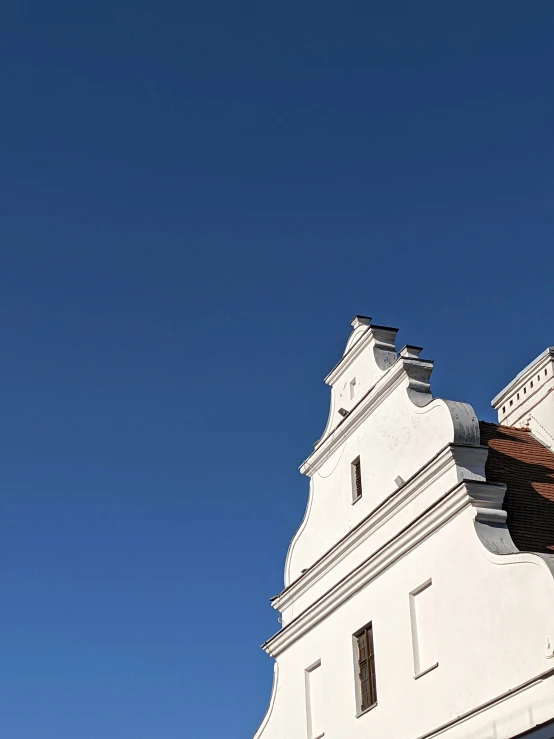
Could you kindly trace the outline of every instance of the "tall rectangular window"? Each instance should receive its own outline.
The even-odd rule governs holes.
[[[306,690],[306,700],[308,731],[308,739],[319,739],[324,736],[323,711],[324,702],[323,699],[323,691],[321,661],[319,661],[306,670],[305,676]]]
[[[352,501],[355,502],[362,497],[362,489],[361,468],[360,457],[357,457],[351,464],[352,497]]]
[[[373,630],[372,623],[370,623],[355,635],[357,649],[358,667],[359,695],[359,708],[361,712],[373,706],[377,703],[375,660],[373,640]]]
[[[414,664],[414,676],[418,677],[438,665],[436,639],[434,592],[431,579],[410,593],[410,608]]]

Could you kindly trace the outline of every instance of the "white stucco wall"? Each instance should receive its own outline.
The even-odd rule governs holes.
[[[440,399],[432,400],[427,381],[432,369],[432,363],[413,357],[397,356],[383,340],[392,338],[395,332],[382,329],[374,331],[366,325],[365,332],[351,350],[358,354],[349,364],[348,352],[329,376],[333,382],[331,402],[330,421],[314,452],[301,467],[301,471],[311,478],[310,493],[305,518],[290,545],[285,567],[285,585],[292,583],[339,539],[398,488],[397,477],[408,480],[447,444],[457,441],[461,425],[477,444],[479,440],[477,420],[470,406],[458,405],[468,417],[461,423],[451,405]],[[351,462],[359,456],[361,461],[363,497],[352,505]],[[336,398],[337,388],[348,388],[352,378],[356,378],[358,395],[351,402],[349,398],[338,403]],[[350,414],[336,425],[337,409],[345,406]],[[352,335],[358,334],[361,327],[356,327]]]
[[[336,542],[399,487],[394,481],[399,475],[406,481],[447,444],[454,441],[454,425],[450,412],[442,401],[433,401],[422,409],[415,406],[407,395],[407,379],[355,430],[338,447],[311,475],[311,496],[309,516],[303,529],[293,543],[287,563],[287,582],[292,582],[300,576],[302,570],[308,568]],[[353,504],[351,472],[351,462],[360,456],[363,494],[362,498]]]
[[[281,615],[282,629],[263,646],[275,660],[275,681],[268,711],[254,739],[311,739],[308,720],[307,671],[320,664],[312,683],[323,690],[323,729],[326,739],[367,738],[428,739],[432,737],[509,739],[554,717],[554,556],[517,552],[510,538],[502,505],[505,487],[485,482],[486,450],[479,445],[478,423],[470,406],[432,398],[429,385],[432,363],[419,359],[419,349],[407,346],[398,357],[392,343],[396,330],[370,327],[368,320],[356,321],[342,359],[326,379],[332,388],[329,421],[312,454],[300,468],[310,479],[310,494],[304,520],[292,540],[285,565],[285,589],[272,603]],[[373,625],[378,705],[357,716],[357,669],[353,635],[371,621]],[[438,665],[415,679],[413,611],[420,614],[421,655],[429,661],[437,654]],[[361,461],[363,498],[352,504],[351,462],[359,456]],[[548,386],[544,382],[541,410],[550,424]],[[431,580],[426,600],[409,597]],[[349,392],[352,377],[357,379],[354,393]],[[319,702],[316,725],[322,728]]]
[[[278,691],[270,722],[259,736],[265,739],[288,739],[307,736],[304,691],[304,669],[321,659],[326,700],[325,737],[352,738],[370,736],[415,739],[554,667],[553,661],[546,656],[546,638],[554,639],[554,580],[543,560],[528,555],[526,561],[518,561],[518,555],[493,555],[487,551],[475,533],[472,510],[467,509],[356,594],[277,657],[279,665]],[[512,737],[551,716],[554,681],[552,677],[546,694],[542,682],[498,704],[447,731],[449,737]],[[438,668],[415,680],[409,602],[409,593],[431,578],[434,591]],[[371,620],[374,627],[378,705],[356,719],[356,672],[352,635]]]

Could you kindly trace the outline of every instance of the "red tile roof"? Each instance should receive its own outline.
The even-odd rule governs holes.
[[[534,437],[529,430],[497,425],[480,421],[481,444],[490,447],[485,469],[487,481],[491,482],[506,483],[507,489],[503,506],[507,513],[507,524],[514,543],[521,551],[554,552],[554,454]]]

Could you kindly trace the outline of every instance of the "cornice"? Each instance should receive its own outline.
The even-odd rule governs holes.
[[[354,362],[367,346],[373,342],[375,351],[396,356],[394,341],[399,329],[380,326],[376,326],[368,325],[366,330],[360,339],[350,347],[328,375],[324,378],[324,382],[329,385],[333,385],[341,374]],[[379,367],[380,360],[377,353],[375,360]],[[390,363],[383,364],[381,369],[385,370]]]
[[[444,494],[407,526],[388,541],[263,645],[264,650],[272,657],[276,657],[370,582],[375,579],[402,557],[414,549],[464,509],[473,506],[476,510],[476,519],[489,521],[493,520],[497,523],[505,522],[506,514],[501,508],[507,486],[469,480],[464,480]]]
[[[471,477],[484,480],[484,476],[470,470],[482,468],[483,472],[489,448],[449,444],[419,470],[399,489],[395,490],[297,579],[271,601],[273,607],[282,612],[293,602],[307,591],[359,545],[390,520],[396,513],[419,495],[430,485],[454,467],[458,467],[458,480]]]
[[[516,376],[491,402],[491,406],[496,410],[520,388],[528,382],[538,370],[543,369],[554,357],[554,347],[549,347],[544,351],[520,372]]]
[[[324,382],[329,385],[332,385],[335,380],[347,367],[351,365],[356,358],[360,355],[365,347],[371,342],[372,334],[368,327],[358,340],[350,347],[324,379]]]

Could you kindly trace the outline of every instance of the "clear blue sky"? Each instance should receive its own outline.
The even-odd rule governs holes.
[[[5,0],[0,23],[2,113],[0,291],[1,310],[0,531],[0,736],[11,739],[249,739],[262,717],[269,697],[272,664],[258,646],[279,627],[267,599],[281,589],[285,550],[303,515],[308,485],[296,470],[324,426],[328,405],[322,378],[338,359],[355,312],[401,328],[399,342],[420,344],[435,362],[435,394],[472,402],[482,418],[491,419],[490,398],[554,338],[552,305],[553,255],[554,6],[550,0],[468,2],[234,2]]]

